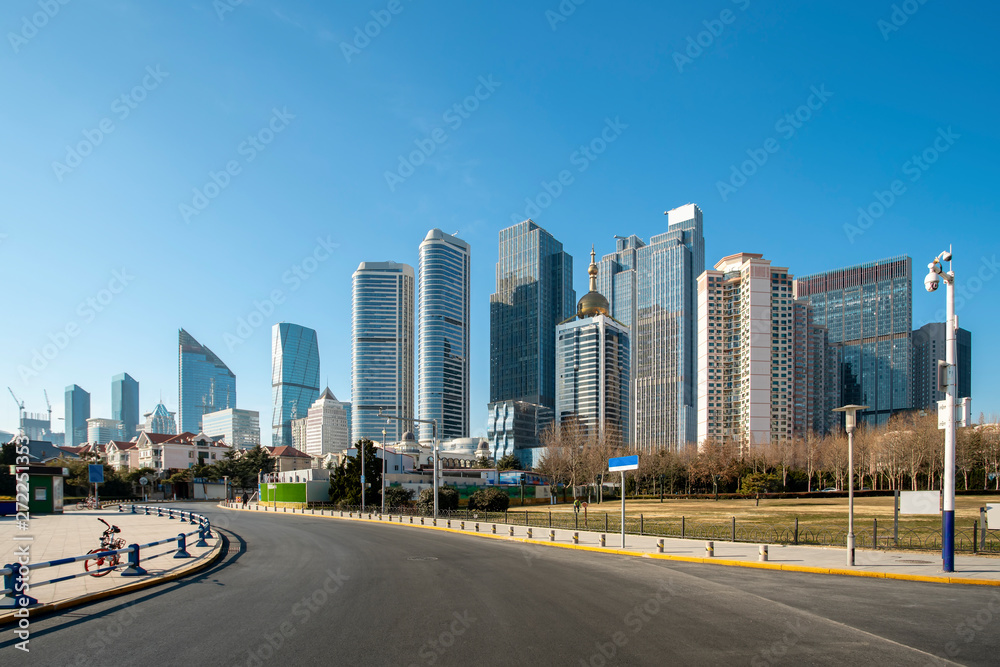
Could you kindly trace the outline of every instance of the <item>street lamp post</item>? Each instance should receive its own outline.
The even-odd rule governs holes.
[[[386,465],[386,429],[382,428],[382,434],[383,438],[382,443],[382,457],[383,465],[381,485],[382,506],[381,511],[383,516],[385,513],[385,487]]]
[[[439,466],[439,448],[437,440],[437,420],[433,419],[429,420],[406,417],[402,417],[382,414],[382,409],[379,408],[379,416],[385,416],[387,420],[394,420],[412,423],[426,423],[432,425],[433,472],[434,515],[434,519],[438,518],[439,511],[438,504],[438,488]]]
[[[944,572],[954,572],[954,533],[956,433],[955,411],[957,392],[957,382],[956,363],[957,359],[956,338],[957,323],[955,313],[955,275],[951,265],[952,253],[950,249],[939,254],[928,266],[929,271],[924,281],[927,292],[936,292],[942,278],[946,285],[946,303],[947,311],[946,334],[946,376],[944,382],[939,377],[939,385],[944,384],[946,418],[945,423],[943,503],[942,526],[942,568]],[[943,270],[942,262],[949,262],[948,271]]]
[[[853,435],[856,423],[856,413],[860,410],[868,409],[868,406],[854,405],[853,404],[834,409],[835,412],[844,412],[846,420],[845,426],[848,436],[848,459],[849,517],[847,541],[847,563],[850,567],[855,565],[854,505],[854,476],[853,453]]]

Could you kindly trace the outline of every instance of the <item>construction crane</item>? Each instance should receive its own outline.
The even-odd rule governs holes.
[[[48,414],[48,419],[51,426],[51,421],[52,407],[47,395],[47,390],[42,389],[44,394],[47,406]]]
[[[14,394],[11,388],[8,385],[8,390],[18,406],[19,412],[19,427],[23,427],[24,419],[23,415],[25,406],[24,402],[19,400]]]

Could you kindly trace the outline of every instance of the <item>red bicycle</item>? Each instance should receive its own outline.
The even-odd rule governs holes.
[[[108,574],[121,563],[120,553],[108,554],[83,560],[85,569],[91,576],[100,577]],[[100,518],[98,519],[108,527],[102,534],[100,547],[89,551],[88,554],[96,554],[125,548],[125,539],[115,536],[122,531],[119,527],[109,524]]]

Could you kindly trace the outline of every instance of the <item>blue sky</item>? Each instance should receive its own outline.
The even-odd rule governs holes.
[[[177,328],[183,327],[222,357],[237,375],[239,407],[260,410],[265,443],[270,435],[270,324],[286,320],[318,329],[324,382],[343,400],[350,395],[350,276],[362,260],[416,263],[418,245],[430,227],[459,233],[473,249],[472,425],[483,433],[488,392],[488,298],[494,287],[498,231],[527,211],[574,255],[577,291],[586,291],[586,257],[593,242],[599,255],[612,251],[614,234],[648,236],[665,230],[664,210],[695,201],[704,212],[708,265],[733,252],[760,252],[797,276],[904,253],[914,258],[914,327],[941,317],[945,295],[922,290],[926,262],[953,243],[960,285],[959,318],[974,337],[973,410],[1000,413],[995,342],[1000,291],[996,191],[1000,148],[996,6],[876,2],[581,2],[467,3],[412,0],[330,3],[276,0],[159,2],[12,0],[0,6],[0,261],[3,265],[0,383],[11,386],[30,411],[44,411],[44,388],[62,417],[64,387],[75,382],[92,393],[92,416],[110,416],[110,378],[123,370],[139,380],[144,412],[162,396],[172,411],[177,405]],[[0,430],[16,428],[15,401],[0,397]],[[271,308],[260,327],[240,330],[240,319]]]

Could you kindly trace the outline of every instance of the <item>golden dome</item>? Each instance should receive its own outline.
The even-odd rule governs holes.
[[[598,273],[598,268],[595,261],[595,253],[592,245],[591,258],[591,263],[588,270],[590,281],[590,291],[579,300],[578,305],[577,316],[581,319],[598,315],[610,316],[610,308],[608,300],[601,294],[597,291],[596,280]]]

